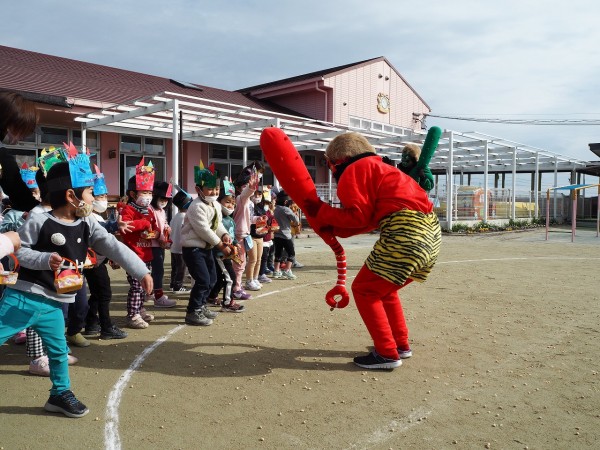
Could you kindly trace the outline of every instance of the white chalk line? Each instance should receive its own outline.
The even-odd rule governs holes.
[[[106,411],[105,438],[105,448],[111,450],[121,450],[121,442],[118,428],[119,422],[119,406],[122,396],[123,390],[135,372],[146,358],[149,355],[159,346],[184,327],[184,325],[179,325],[171,330],[165,335],[158,339],[141,353],[135,359],[126,371],[120,376],[119,380],[114,386],[109,395]]]
[[[157,340],[138,355],[129,367],[121,376],[109,394],[106,411],[105,438],[105,449],[110,450],[121,450],[121,442],[118,428],[119,420],[119,408],[122,392],[133,375],[146,358],[159,346],[184,327],[186,325],[179,325]],[[422,422],[415,419],[411,416],[420,414],[420,417],[429,415],[431,411],[424,413],[414,413],[408,416],[405,422],[394,420],[365,438],[363,444],[354,444],[351,448],[355,448],[360,445],[364,448],[369,445],[380,443],[390,438],[389,428],[403,431]],[[439,261],[435,264],[454,264],[478,262],[519,261],[548,259],[552,260],[559,258],[563,260],[599,260],[600,257],[522,257],[492,258],[461,260]],[[338,279],[322,281],[299,285],[295,285],[255,296],[254,299],[262,298],[299,288],[335,282]],[[355,276],[349,276],[349,280]]]

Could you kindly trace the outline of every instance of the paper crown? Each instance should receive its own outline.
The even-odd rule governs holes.
[[[55,147],[51,147],[47,149],[45,148],[41,150],[40,156],[38,159],[38,164],[41,168],[46,175],[51,167],[55,164],[59,162],[66,162],[68,158],[67,159],[67,154],[64,149]]]
[[[96,196],[108,194],[108,190],[106,185],[105,180],[104,174],[100,172],[100,170],[97,165],[94,164],[95,174],[94,176],[93,195]]]
[[[155,172],[153,165],[151,161],[148,162],[148,166],[144,164],[144,158],[143,156],[140,162],[137,166],[136,164],[135,182],[137,191],[153,191],[154,186]]]
[[[71,141],[68,146],[65,142],[63,144],[67,152],[71,181],[72,189],[94,186],[94,181],[95,177],[91,170],[90,163],[90,158],[87,149],[80,153]]]
[[[190,194],[180,187],[176,185],[175,184],[175,188],[179,191],[173,196],[173,203],[177,208],[181,209],[185,208],[185,206],[193,200]]]
[[[153,195],[157,197],[162,197],[167,199],[172,198],[172,194],[173,184],[162,181],[155,181],[153,189]]]
[[[218,170],[215,169],[214,163],[207,168],[205,168],[201,160],[198,166],[194,166],[194,179],[196,185],[202,187],[213,188],[220,187],[220,176]]]
[[[223,191],[221,194],[235,197],[235,188],[233,184],[229,180],[225,179],[222,180],[223,186]]]
[[[23,181],[29,189],[35,189],[39,188],[39,187],[36,181],[36,175],[38,168],[36,167],[29,167],[25,162],[20,169],[20,174]]]

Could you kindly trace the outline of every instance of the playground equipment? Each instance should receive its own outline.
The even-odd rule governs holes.
[[[576,231],[577,201],[578,191],[594,187],[598,187],[598,197],[599,205],[597,213],[596,230],[596,237],[599,237],[600,231],[600,184],[575,184],[577,185],[572,185],[548,188],[546,198],[546,240],[548,240],[549,234],[550,212],[550,191],[565,190],[570,191],[572,203],[571,237],[571,242],[574,242]]]

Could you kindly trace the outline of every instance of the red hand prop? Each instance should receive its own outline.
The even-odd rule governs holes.
[[[271,127],[263,130],[260,139],[260,145],[272,171],[285,191],[303,211],[307,211],[307,204],[311,203],[315,204],[320,201],[313,181],[297,150],[287,135],[279,128]],[[323,229],[323,225],[319,223],[318,217],[307,215],[308,222],[315,231],[332,249],[336,257],[338,277],[336,286],[327,293],[325,298],[328,305],[333,309],[346,307],[349,303],[349,295],[345,287],[346,277],[346,259],[344,249],[332,233]]]

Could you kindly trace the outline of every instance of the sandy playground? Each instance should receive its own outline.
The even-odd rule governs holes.
[[[50,380],[28,374],[24,346],[0,345],[0,449],[80,448],[91,449],[293,449],[567,449],[600,448],[600,295],[597,287],[600,243],[592,231],[582,231],[573,244],[568,234],[554,234],[545,242],[543,229],[528,232],[472,236],[444,236],[440,261],[427,284],[410,284],[401,294],[409,325],[414,356],[394,371],[366,371],[351,364],[352,357],[367,351],[371,341],[354,306],[330,312],[322,297],[335,281],[334,257],[318,238],[296,239],[297,254],[306,267],[297,271],[297,281],[274,281],[252,300],[243,314],[222,313],[209,328],[184,326],[185,296],[174,309],[155,311],[156,319],[147,330],[129,330],[129,338],[119,341],[93,341],[91,347],[72,349],[81,362],[71,369],[73,391],[92,411],[81,420],[43,412]],[[367,235],[344,240],[350,277],[356,274],[377,236]],[[112,311],[117,324],[124,325],[126,281],[122,269],[112,273],[115,293]]]

